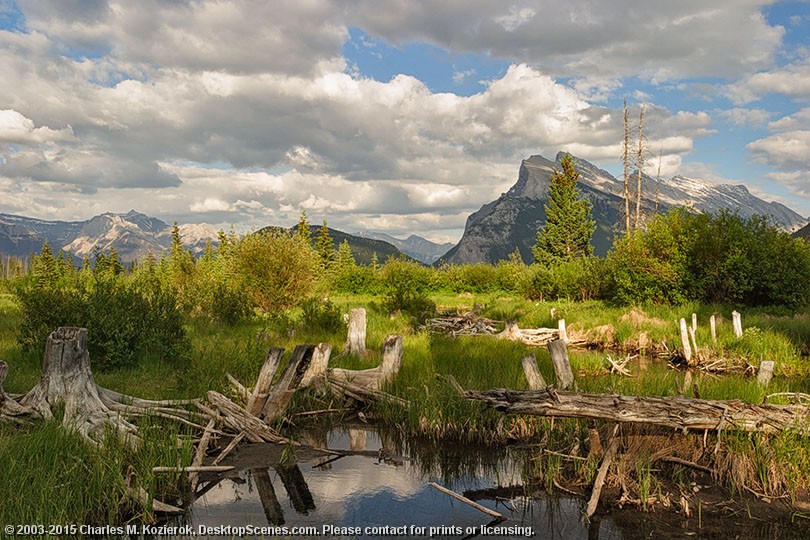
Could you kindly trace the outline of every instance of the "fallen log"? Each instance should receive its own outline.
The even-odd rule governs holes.
[[[789,430],[797,430],[802,433],[810,433],[810,408],[800,405],[749,404],[738,400],[709,400],[680,397],[650,397],[592,394],[561,391],[549,388],[541,390],[522,390],[493,389],[482,391],[465,391],[465,398],[484,402],[487,406],[504,413],[533,415],[537,416],[597,419],[618,422],[658,425],[681,430],[708,430],[712,431],[733,430],[752,432],[774,433]]]
[[[328,370],[328,378],[332,381],[341,381],[350,383],[356,386],[367,388],[373,390],[379,390],[383,384],[393,379],[400,369],[403,355],[403,337],[395,334],[390,334],[385,338],[382,359],[380,365],[374,368],[363,370],[354,370],[335,368]]]

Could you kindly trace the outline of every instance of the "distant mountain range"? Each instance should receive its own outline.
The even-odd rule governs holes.
[[[564,154],[558,153],[555,163],[537,154],[521,162],[517,183],[507,192],[469,216],[464,233],[458,244],[437,244],[415,235],[401,240],[383,233],[364,231],[353,234],[329,228],[336,247],[346,239],[358,264],[370,264],[375,252],[380,263],[403,254],[426,264],[442,262],[457,264],[500,261],[518,248],[524,261],[530,262],[537,232],[545,223],[545,211],[551,175]],[[133,210],[125,214],[105,213],[82,222],[50,221],[0,213],[0,254],[23,257],[39,252],[46,239],[55,251],[71,252],[76,262],[98,250],[106,250],[114,246],[124,262],[136,261],[151,253],[158,257],[170,249],[172,225]],[[768,202],[753,195],[743,185],[715,184],[680,176],[657,182],[645,174],[643,178],[643,212],[647,215],[654,213],[657,190],[660,213],[678,205],[707,213],[729,208],[745,217],[757,214],[770,216],[777,225],[791,231],[799,229],[795,235],[810,238],[810,226],[807,219],[780,203]],[[591,201],[597,226],[593,239],[596,254],[604,255],[612,244],[614,232],[621,228],[623,202],[623,182],[584,160],[575,158],[580,178],[578,186],[582,195]],[[208,224],[185,224],[179,226],[183,242],[194,254],[201,255],[208,240],[216,242],[218,232]],[[313,237],[317,234],[318,226],[310,226]]]
[[[517,181],[510,190],[469,216],[462,239],[440,259],[455,264],[486,262],[496,262],[505,258],[517,248],[526,263],[533,261],[531,249],[535,242],[537,232],[545,223],[545,212],[552,171],[561,169],[560,161],[564,153],[559,152],[554,163],[539,154],[522,161]],[[714,212],[730,208],[746,218],[756,214],[771,216],[775,224],[787,230],[794,230],[806,224],[808,220],[781,203],[765,201],[751,194],[744,185],[714,184],[678,175],[658,182],[653,178],[643,174],[642,212],[649,216],[655,209],[655,199],[657,191],[659,212],[665,212],[674,206],[685,206],[696,211]],[[592,214],[598,226],[592,240],[596,255],[605,255],[612,244],[614,231],[619,229],[623,214],[623,182],[605,171],[582,159],[574,158],[580,175],[578,187],[582,195],[593,203]]]
[[[43,243],[47,240],[54,251],[70,252],[77,263],[97,250],[108,250],[113,246],[125,263],[142,259],[150,252],[157,257],[170,250],[172,227],[159,219],[134,211],[123,214],[107,213],[79,222],[48,221],[14,215],[0,213],[0,254],[21,257],[27,257],[42,250]],[[360,264],[370,264],[375,252],[381,264],[388,258],[403,255],[396,247],[384,241],[356,236],[334,229],[328,229],[336,247],[345,240],[349,243],[356,261]],[[197,256],[202,254],[209,240],[217,244],[218,231],[209,224],[179,224],[181,238],[185,246]],[[313,239],[317,232],[317,228],[312,227]]]
[[[46,239],[55,253],[60,250],[71,253],[77,263],[86,256],[90,256],[96,249],[107,250],[114,246],[124,263],[144,258],[149,252],[159,256],[170,249],[172,226],[158,219],[150,217],[133,210],[125,214],[104,213],[85,221],[70,222],[60,221],[48,221],[7,214],[0,214],[0,254],[23,257],[40,252]],[[182,241],[194,254],[201,254],[208,240],[217,241],[217,232],[212,226],[204,224],[185,224],[179,226]]]
[[[398,250],[414,259],[427,264],[431,264],[437,260],[456,244],[451,243],[446,243],[438,244],[417,235],[412,234],[404,240],[396,238],[384,233],[369,231],[362,231],[355,233],[356,236],[383,241],[395,246]]]

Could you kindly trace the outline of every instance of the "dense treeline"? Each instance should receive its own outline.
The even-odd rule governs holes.
[[[358,266],[347,242],[335,247],[326,230],[312,243],[305,226],[294,232],[269,231],[243,236],[221,233],[217,248],[210,244],[201,258],[197,259],[183,247],[176,226],[171,251],[159,260],[150,256],[126,270],[114,250],[97,253],[77,269],[62,252],[55,256],[46,243],[41,254],[32,258],[28,274],[8,279],[22,304],[24,319],[19,339],[27,349],[41,348],[49,332],[60,325],[80,325],[89,328],[94,363],[102,368],[132,365],[141,354],[153,354],[170,361],[182,361],[189,349],[182,324],[191,317],[230,325],[256,315],[281,316],[298,307],[304,321],[336,331],[340,330],[340,312],[326,299],[332,292],[383,296],[382,308],[392,311],[401,310],[421,319],[436,309],[428,295],[437,292],[473,293],[502,292],[534,299],[599,299],[619,304],[703,302],[796,307],[810,303],[810,246],[777,229],[762,218],[747,219],[726,212],[714,215],[677,211],[654,219],[644,228],[619,237],[606,258],[584,256],[525,265],[517,253],[497,264],[445,265],[435,268],[400,258]]]

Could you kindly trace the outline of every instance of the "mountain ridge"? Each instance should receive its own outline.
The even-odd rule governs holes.
[[[566,152],[559,152],[553,162],[541,155],[533,155],[522,161],[515,184],[497,199],[486,204],[468,217],[462,239],[438,260],[452,264],[493,263],[506,258],[516,249],[527,264],[533,260],[531,249],[535,242],[537,232],[545,223],[545,210],[552,172],[560,167],[559,162]],[[657,208],[661,213],[678,206],[685,206],[696,211],[716,212],[724,208],[734,209],[744,217],[760,214],[770,215],[776,225],[791,230],[804,225],[808,220],[781,203],[766,201],[756,197],[742,184],[712,184],[702,180],[679,176],[658,181],[642,173],[643,193],[657,193],[657,205],[654,196],[642,197],[642,213],[650,216]],[[604,256],[612,244],[614,231],[620,230],[620,222],[623,216],[623,181],[583,159],[573,156],[580,176],[578,186],[581,195],[593,204],[592,214],[598,225],[592,240],[595,254]],[[635,192],[637,172],[634,172],[632,186]]]

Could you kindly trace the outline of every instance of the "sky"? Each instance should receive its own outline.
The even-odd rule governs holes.
[[[268,225],[292,225],[304,209],[312,222],[348,231],[375,230],[401,237],[416,233],[436,241],[457,241],[468,215],[504,192],[516,181],[521,160],[538,153],[552,159],[560,151],[568,151],[616,174],[621,171],[624,99],[634,123],[645,109],[646,172],[667,177],[678,174],[711,182],[743,184],[760,197],[781,202],[806,216],[810,215],[810,1],[705,0],[587,0],[506,2],[485,0],[336,0],[212,1],[0,0],[0,212],[56,220],[82,220],[104,212],[139,211],[165,220],[250,230]]]

